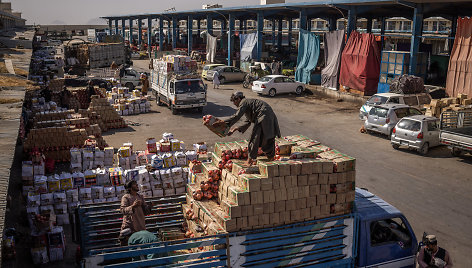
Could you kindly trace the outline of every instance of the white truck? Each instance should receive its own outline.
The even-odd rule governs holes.
[[[201,79],[198,74],[191,73],[183,74],[158,72],[158,70],[151,70],[151,88],[153,93],[156,97],[156,101],[158,105],[167,105],[171,110],[174,115],[181,109],[197,108],[198,112],[203,112],[203,108],[207,103],[207,90],[206,86]]]
[[[90,42],[96,42],[96,30],[94,29],[87,29],[87,40]]]
[[[134,90],[137,86],[141,85],[140,74],[140,73],[135,70],[131,68],[126,68],[123,75],[120,79],[120,83],[124,86],[129,88],[130,90]],[[86,71],[86,77],[89,78],[100,78],[105,79],[110,78],[114,78],[120,76],[117,74],[115,74],[115,72],[119,72],[119,70],[113,70],[110,68],[94,68],[96,69],[91,69]]]
[[[451,150],[452,155],[457,156],[461,155],[462,152],[467,151],[472,154],[472,111],[446,111],[441,114],[440,121],[440,143],[448,146]]]

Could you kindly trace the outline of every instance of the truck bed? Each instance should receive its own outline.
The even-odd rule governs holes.
[[[86,241],[81,241],[81,246],[85,267],[206,267],[322,267],[353,267],[357,251],[356,236],[358,221],[355,215],[350,214],[269,228],[194,238],[162,242],[143,245],[123,247],[117,247],[108,239],[102,239],[100,234],[120,233],[116,229],[116,225],[110,226],[106,225],[110,217],[110,208],[120,204],[110,205],[105,209],[95,206],[88,206],[80,207],[77,214],[80,215],[80,237]],[[167,220],[168,215],[155,216],[158,227],[176,223],[174,220]],[[161,205],[172,205],[185,200],[183,196],[174,198],[170,202],[160,198]],[[151,259],[143,259],[132,262],[132,258],[143,256],[149,254],[155,254],[162,257]],[[100,239],[91,237],[98,234]],[[152,233],[157,230],[148,228]],[[96,243],[101,240],[107,240],[102,243]]]
[[[472,127],[464,127],[462,128],[454,128],[441,130],[440,135],[440,142],[443,144],[450,146],[455,147],[462,150],[472,151]]]

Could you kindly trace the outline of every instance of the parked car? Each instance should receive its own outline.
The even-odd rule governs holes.
[[[422,109],[424,104],[429,104],[431,101],[431,97],[428,93],[410,94],[386,93],[378,93],[369,98],[364,105],[361,106],[359,116],[360,120],[365,120],[367,115],[372,107],[375,105],[386,104],[404,104],[415,107],[415,108]]]
[[[207,79],[211,81],[216,73],[218,73],[221,85],[227,82],[240,82],[244,81],[246,74],[246,73],[235,67],[231,66],[220,66],[218,67],[217,67],[212,70],[207,71]]]
[[[415,115],[402,118],[393,129],[391,137],[392,148],[397,149],[401,146],[405,146],[410,149],[415,149],[422,155],[426,155],[431,147],[434,147],[440,145],[439,136],[439,120],[438,118],[422,115]]]
[[[381,105],[376,105],[370,109],[369,113],[365,121],[364,126],[367,131],[372,131],[376,132],[390,136],[393,129],[400,119],[407,116],[418,115],[422,115],[422,112],[418,109],[407,105],[401,104],[383,104]]]
[[[305,90],[305,86],[303,83],[297,82],[293,79],[283,75],[269,75],[261,78],[253,82],[252,91],[259,94],[268,95],[272,97],[277,94],[284,93],[295,93],[299,95]]]
[[[204,79],[209,80],[207,76],[208,71],[212,70],[217,67],[222,66],[226,66],[223,64],[208,64],[204,66],[202,72],[202,76],[201,74],[202,79]]]

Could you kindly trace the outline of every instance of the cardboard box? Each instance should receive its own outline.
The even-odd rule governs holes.
[[[308,208],[309,206],[309,208],[313,207],[317,205],[316,196],[310,196],[306,198],[306,203]]]
[[[286,203],[286,211],[290,211],[298,209],[297,208],[297,204],[296,200],[292,199],[291,200],[287,200]]]
[[[312,185],[317,185],[318,183],[318,176],[320,175],[316,174],[310,174],[309,176],[308,174],[307,180],[307,184],[311,186]]]
[[[284,180],[285,188],[287,188],[287,189],[291,187],[292,187],[292,176],[285,176],[284,178],[283,176]]]
[[[237,229],[242,230],[246,230],[248,227],[248,218],[246,217],[240,217],[236,219]]]
[[[222,124],[215,126],[214,127],[214,123],[212,124],[204,124],[207,128],[218,136],[221,137],[225,137],[227,134],[229,130],[229,126],[226,124]],[[218,119],[216,119],[215,123],[219,122],[223,122],[222,120]]]
[[[258,161],[259,170],[262,177],[268,178],[272,178],[278,176],[279,176],[279,165],[275,162],[270,162]]]
[[[297,210],[303,209],[307,207],[307,199],[305,198],[300,198],[296,200],[297,206]]]
[[[316,196],[317,200],[317,205],[326,205],[327,203],[327,195],[323,194],[318,195]]]
[[[290,211],[284,211],[279,213],[279,218],[280,224],[287,224],[291,223],[290,216]]]
[[[297,185],[300,186],[304,186],[308,185],[308,176],[306,175],[298,175],[297,178]]]
[[[250,197],[249,192],[243,190],[234,186],[229,186],[227,189],[228,193],[227,194],[228,201],[229,200],[235,203],[239,206],[249,205],[251,201]]]
[[[263,178],[260,180],[261,184],[260,189],[262,191],[272,190],[273,188],[273,181],[272,177],[268,177],[270,178]]]
[[[311,208],[307,207],[309,208],[304,208],[300,210],[300,215],[303,220],[310,220],[312,219],[311,214]]]
[[[280,219],[279,215],[281,214],[277,213],[271,213],[270,216],[270,224],[277,225],[281,224],[280,223]]]
[[[327,204],[332,204],[336,203],[336,201],[337,195],[335,194],[328,194],[327,197]]]
[[[301,215],[299,210],[294,210],[290,211],[290,221],[293,222],[297,222],[301,220]]]
[[[299,198],[306,198],[310,196],[310,190],[309,186],[299,186]]]
[[[328,184],[337,184],[338,182],[338,178],[337,173],[332,173],[328,175]]]
[[[287,162],[279,162],[278,165],[278,174],[275,176],[280,176],[280,177],[292,175],[294,174],[291,174],[291,164]]]
[[[255,215],[260,215],[264,213],[264,208],[263,204],[257,204],[253,205],[254,216]]]
[[[257,214],[256,216],[252,215],[254,216],[249,216],[248,219],[248,226],[250,227],[259,225],[259,217]]]
[[[275,190],[280,189],[280,178],[282,177],[275,177],[273,178],[272,179],[272,188]]]
[[[320,194],[320,185],[311,185],[309,186],[310,196],[315,196],[319,194]]]
[[[301,174],[304,175],[308,175],[314,173],[312,172],[313,162],[311,160],[305,159],[303,159],[299,161],[301,164]]]
[[[355,199],[355,191],[349,191],[345,193],[345,201],[348,202],[353,202]]]
[[[286,211],[286,201],[276,201],[274,205],[274,212],[276,213]]]
[[[301,173],[302,164],[298,161],[290,160],[286,162],[290,165],[290,174],[288,175],[300,175]]]
[[[264,213],[268,214],[276,212],[275,211],[275,202],[271,202],[269,203],[264,203],[263,205],[263,209]]]
[[[325,174],[329,173],[333,173],[334,169],[334,165],[332,161],[328,160],[321,160],[322,164],[322,173],[326,173]]]
[[[276,201],[283,201],[287,200],[287,189],[283,188],[275,190],[274,191]]]
[[[318,177],[318,184],[323,185],[324,185],[328,184],[329,176],[328,174],[319,174]]]
[[[322,206],[316,205],[318,206],[311,207],[311,217],[312,219],[316,219],[320,218],[321,212],[320,207]]]
[[[320,194],[328,194],[330,193],[330,189],[329,185],[325,184],[321,184],[323,185],[320,185]]]
[[[220,205],[224,212],[232,218],[236,218],[241,217],[241,206],[239,206],[235,203],[228,200],[221,200],[220,203]]]
[[[239,176],[238,183],[239,181],[239,185],[241,188],[250,192],[254,192],[262,190],[261,189],[261,179],[252,175],[246,174]]]
[[[274,190],[270,190],[268,191],[263,191],[263,203],[266,203],[275,202],[275,197]]]
[[[259,192],[249,192],[250,194],[250,204],[262,204],[263,202],[263,192],[261,191],[257,191]]]
[[[261,214],[259,220],[259,225],[269,225],[270,223],[270,215],[268,214]]]

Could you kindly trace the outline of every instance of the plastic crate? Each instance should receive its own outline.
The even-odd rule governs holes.
[[[378,86],[377,93],[388,93],[389,91],[390,84],[384,83],[378,83]]]

